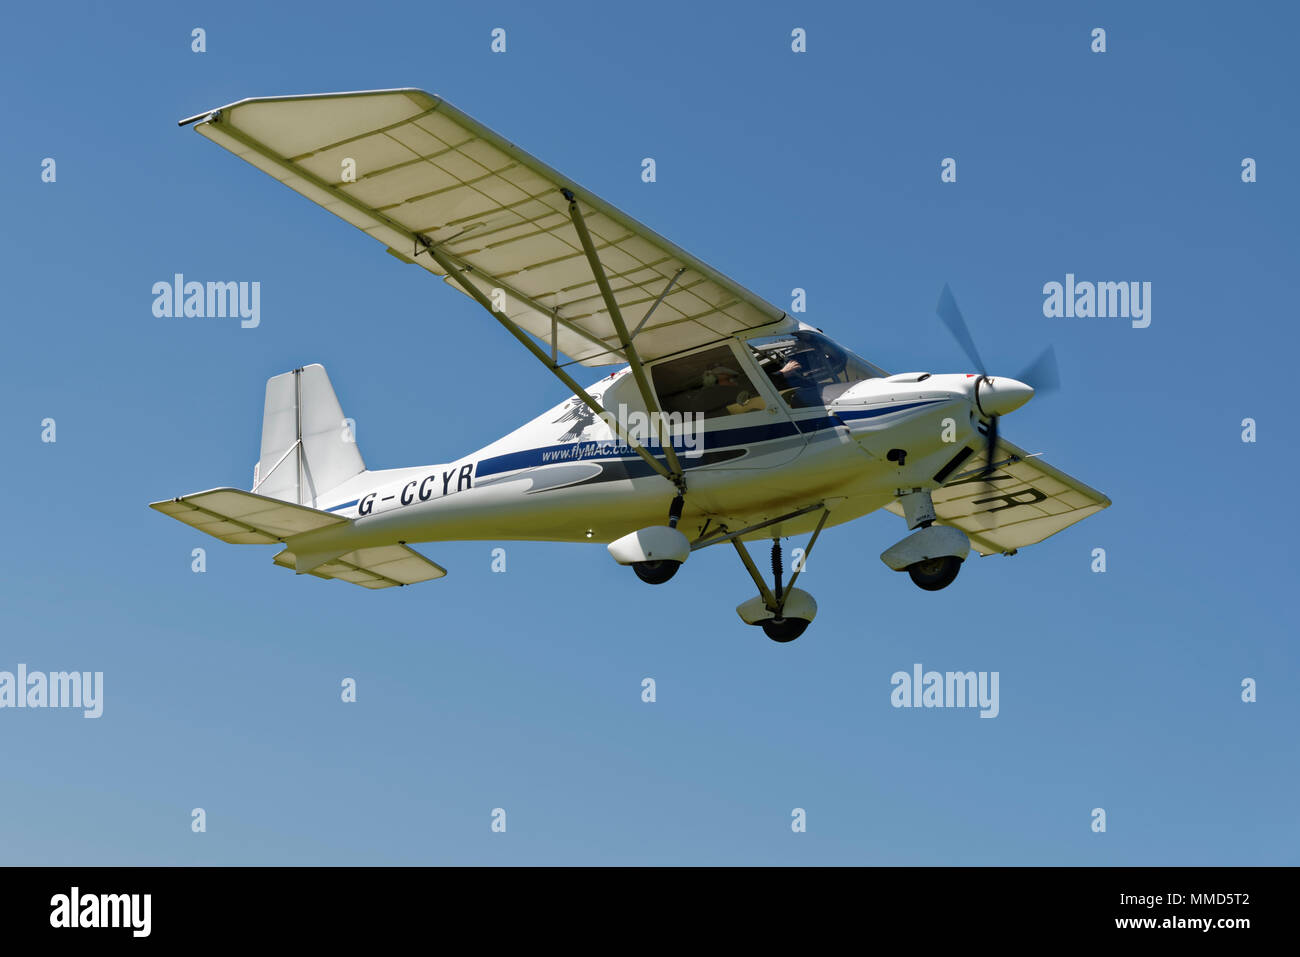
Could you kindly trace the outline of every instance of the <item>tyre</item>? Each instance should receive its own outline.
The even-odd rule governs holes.
[[[662,584],[670,580],[676,573],[682,562],[672,560],[634,562],[632,566],[638,578],[644,582],[651,584]]]
[[[945,556],[914,563],[906,568],[913,582],[920,588],[930,591],[937,591],[946,587],[955,580],[962,564],[962,559],[952,556]]]
[[[763,630],[771,640],[782,643],[793,641],[799,637],[811,623],[809,619],[790,617],[792,618],[775,618],[766,620],[761,623]]]

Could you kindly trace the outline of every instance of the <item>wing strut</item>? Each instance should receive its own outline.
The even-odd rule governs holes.
[[[223,132],[234,140],[250,149],[288,174],[296,176],[342,203],[411,240],[418,246],[430,247],[428,240],[421,235],[414,233],[392,218],[367,206],[353,196],[304,168],[288,163],[263,143],[243,131],[223,122],[221,109],[179,121],[182,126],[200,119],[219,125]],[[549,310],[509,284],[480,270],[475,270],[495,287],[501,288],[511,297],[544,314]],[[551,310],[554,328],[555,323],[606,350],[608,345],[592,334],[568,321],[555,310]],[[434,258],[447,269],[442,258]],[[460,265],[457,270],[471,268]],[[398,253],[398,258],[407,259],[404,255]]]
[[[671,457],[670,461],[677,470],[673,474],[643,446],[629,435],[623,423],[610,414],[525,332],[501,312],[495,309],[489,299],[462,274],[471,267],[458,267],[439,249],[424,236],[416,236],[420,243],[446,273],[540,361],[603,421],[613,429],[622,441],[628,445],[658,473],[680,487],[683,481],[670,443],[665,443],[664,447]]]
[[[568,202],[569,213],[616,332],[622,349],[652,422],[662,423],[663,419],[655,396],[646,377],[643,365],[630,337],[625,323],[572,190],[563,187],[560,192]],[[662,446],[672,474],[669,476],[682,494],[685,490],[684,473],[672,444],[670,436],[663,436]]]

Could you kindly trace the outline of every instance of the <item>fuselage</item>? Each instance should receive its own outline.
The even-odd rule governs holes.
[[[831,507],[827,524],[843,523],[888,504],[902,488],[937,487],[945,469],[975,442],[980,422],[972,375],[915,373],[889,376],[863,362],[809,384],[777,374],[761,349],[732,342],[719,365],[716,345],[702,387],[662,398],[661,405],[722,402],[724,411],[694,416],[684,413],[655,432],[627,368],[606,376],[586,391],[640,439],[662,461],[665,436],[684,467],[687,489],[681,527],[692,540],[705,533],[746,528],[822,502]],[[568,399],[490,445],[450,463],[361,473],[317,503],[317,507],[354,520],[349,526],[301,535],[292,546],[315,549],[456,540],[531,540],[608,543],[636,529],[663,523],[676,489],[576,399]],[[811,530],[820,516],[809,513],[755,533],[755,537],[798,534]],[[662,360],[689,369],[690,355]],[[657,386],[672,382],[669,374],[657,374],[650,365]],[[854,381],[855,370],[873,374]]]

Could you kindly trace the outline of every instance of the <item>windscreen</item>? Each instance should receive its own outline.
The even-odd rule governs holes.
[[[884,371],[816,332],[801,330],[790,334],[747,341],[747,345],[776,389],[791,408],[826,406],[858,381],[888,376]]]

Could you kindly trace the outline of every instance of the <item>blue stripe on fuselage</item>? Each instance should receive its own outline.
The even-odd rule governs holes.
[[[756,426],[726,429],[705,433],[707,443],[714,449],[753,444],[838,427],[843,420],[875,417],[928,405],[948,400],[935,399],[908,403],[876,409],[838,412],[834,414]],[[562,464],[571,462],[640,458],[615,439],[561,444],[517,451],[484,459],[478,463],[475,473],[477,478],[548,464]],[[661,443],[649,443],[645,448],[659,459],[663,454]],[[570,458],[574,446],[591,446],[591,451]],[[707,463],[684,463],[687,469]],[[673,445],[674,449],[680,453],[684,451],[680,445]],[[648,475],[650,466],[643,464]]]
[[[920,401],[876,409],[852,410],[837,411],[836,414],[840,420],[851,420],[869,418],[920,407],[947,401],[947,399],[933,399]]]

